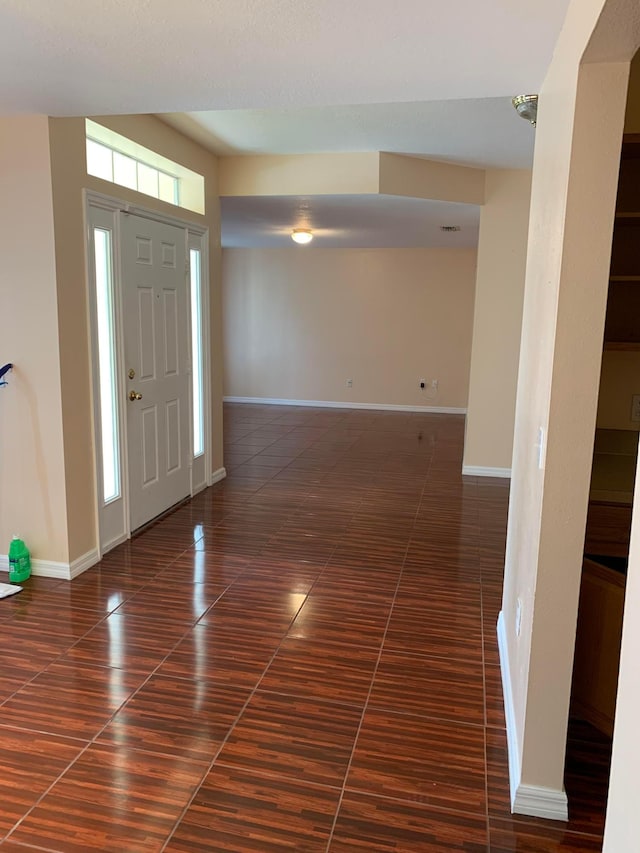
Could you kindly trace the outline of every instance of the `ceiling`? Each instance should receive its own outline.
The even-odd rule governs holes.
[[[222,199],[222,244],[226,247],[277,247],[296,248],[291,239],[291,232],[294,227],[311,229],[314,233],[313,247],[332,248],[399,247],[472,247],[478,244],[479,206],[381,195],[342,195],[305,197],[284,196],[272,197],[230,197]],[[443,233],[439,225],[460,225],[460,232]]]
[[[448,3],[425,0],[214,0],[112,0],[89,4],[84,0],[2,0],[0,14],[0,112],[36,112],[54,115],[83,115],[180,112],[225,109],[260,109],[498,97],[537,90],[544,78],[569,0],[458,0]]]
[[[530,168],[535,135],[532,126],[518,119],[508,98],[324,107],[286,110],[227,110],[164,115],[164,120],[221,156],[244,154],[278,154],[387,151],[482,168]],[[373,196],[255,197],[222,198],[222,246],[227,247],[292,247],[290,232],[295,225],[308,225],[316,235],[315,247],[432,247],[473,246],[477,244],[479,216],[478,206],[381,195]],[[461,233],[442,233],[439,226],[449,221],[463,226]]]
[[[278,154],[379,151],[407,154],[483,168],[529,168],[532,162],[534,134],[529,124],[517,118],[509,97],[418,102],[332,106],[284,110],[223,110],[164,115],[165,120],[219,155],[240,154]]]
[[[391,151],[481,167],[528,167],[532,161],[532,129],[514,115],[508,100],[515,94],[539,91],[570,0],[460,0],[448,4],[427,0],[221,0],[106,0],[88,9],[86,0],[2,0],[0,18],[0,113],[33,112],[53,115],[158,114],[217,153],[293,153],[341,151]],[[397,245],[411,233],[421,246],[432,239],[432,228],[449,212],[432,203],[387,197],[315,199],[223,200],[224,240],[230,245],[280,245],[284,216],[305,203],[332,245],[358,245]],[[466,228],[455,239],[468,240],[477,226],[478,208],[457,208]]]

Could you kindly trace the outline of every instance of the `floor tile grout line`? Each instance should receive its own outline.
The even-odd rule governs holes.
[[[370,791],[366,789],[348,787],[350,788],[345,789],[345,793],[369,797],[384,802],[400,804],[409,804],[418,808],[422,808],[426,811],[434,810],[436,812],[450,815],[463,816],[477,819],[483,817],[476,811],[466,810],[462,808],[452,808],[439,804],[435,805],[413,800],[409,797],[395,796]]]
[[[490,825],[489,802],[488,765],[487,732],[488,723],[487,708],[486,667],[485,640],[484,601],[482,594],[482,573],[481,575],[480,605],[481,613],[481,643],[482,665],[483,699],[484,726],[483,731],[484,769],[486,821],[487,843],[487,853],[490,853],[491,841],[491,830]]]
[[[72,644],[52,659],[43,667],[36,672],[31,678],[24,682],[14,691],[10,695],[0,702],[0,710],[8,702],[16,696],[16,694],[34,682],[36,678],[47,672],[52,665],[60,663],[69,652],[90,633],[107,619],[111,613],[108,613],[99,620],[80,637],[74,640]]]
[[[401,711],[392,709],[379,704],[369,702],[368,709],[384,712],[402,718],[407,718],[408,723],[412,719],[428,721],[436,723],[446,723],[451,724],[474,731],[478,731],[485,728],[485,723],[474,723],[452,717],[443,716],[432,713],[421,713],[414,711]],[[312,701],[337,707],[352,709],[361,707],[361,703],[351,702],[314,696],[310,694],[288,692],[284,689],[278,690],[267,688],[260,688],[261,693],[304,701]],[[369,651],[371,647],[359,647]],[[502,727],[491,727],[501,731]],[[383,654],[389,651],[384,649]]]
[[[181,822],[191,806],[204,782],[216,763],[218,757],[226,745],[233,731],[256,693],[265,673],[275,658],[286,637],[291,626],[299,614],[307,599],[307,595],[290,621],[289,627],[280,640],[277,646],[263,670],[257,682],[249,694],[246,700],[216,751],[207,768],[168,834],[158,853],[163,853]]]
[[[26,812],[13,826],[4,838],[9,839],[22,824],[40,804],[53,788],[62,778],[88,750],[92,743],[88,741],[78,754],[51,783],[42,794],[32,805]]]
[[[92,745],[96,744],[97,740],[114,718],[148,682],[154,675],[158,667],[156,667],[144,680],[140,686],[126,699],[122,702],[96,734],[87,742],[85,746],[78,754],[64,769],[30,808],[14,825],[7,835],[7,839],[19,827],[50,792],[55,785],[67,774]],[[185,635],[183,635],[176,643],[169,653],[165,657],[162,662],[171,654],[177,645],[183,640]],[[60,737],[60,735],[53,732],[40,732],[52,736]]]
[[[409,536],[403,559],[388,615],[377,658],[373,671],[371,680],[354,740],[349,760],[344,773],[340,796],[337,803],[331,828],[328,837],[325,853],[329,853],[333,840],[340,812],[346,791],[347,782],[365,717],[373,690],[376,677],[382,656],[387,633],[392,616],[395,602],[401,582],[405,563],[409,550],[411,538]],[[424,493],[425,485],[423,484],[420,500],[416,509],[414,519],[414,526],[419,511],[419,507]]]
[[[97,744],[97,740],[119,712],[135,697],[156,673],[159,668],[186,637],[197,623],[197,622],[189,626],[163,658],[147,676],[136,690],[121,703],[95,735],[88,742],[83,738],[76,738],[86,745],[78,754],[61,772],[21,818],[14,825],[4,837],[9,838],[22,823],[33,811],[50,791],[79,760],[93,744]],[[12,696],[28,685],[39,675],[48,670],[51,665],[64,658],[72,649],[101,624],[107,620],[116,611],[112,611],[104,616],[81,637],[44,668],[34,675],[34,677],[20,687]],[[61,736],[54,732],[37,730],[42,734],[57,737]],[[6,703],[2,701],[0,708]],[[104,667],[102,668],[115,669],[112,667]],[[25,731],[33,731],[31,728]],[[174,559],[166,568],[171,565]],[[142,619],[145,617],[136,617]]]
[[[20,848],[24,848],[25,851],[33,850],[36,851],[40,851],[40,853],[66,853],[58,848],[57,850],[53,848],[38,846],[23,842],[18,842],[11,840],[11,843],[18,846]],[[0,842],[5,840],[9,840],[7,836],[3,836],[5,837],[0,838]]]

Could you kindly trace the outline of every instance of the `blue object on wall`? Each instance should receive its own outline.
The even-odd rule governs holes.
[[[8,382],[2,378],[13,368],[13,364],[7,362],[0,370],[0,386],[9,384]]]

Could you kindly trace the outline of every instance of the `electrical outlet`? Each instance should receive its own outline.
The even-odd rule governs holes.
[[[432,388],[435,390],[437,390],[439,386],[439,380],[437,379],[433,379],[431,385],[432,383]]]
[[[631,421],[636,422],[640,422],[640,394],[632,395]]]
[[[348,388],[352,388],[353,386],[353,379],[350,378],[346,380],[346,385]]]

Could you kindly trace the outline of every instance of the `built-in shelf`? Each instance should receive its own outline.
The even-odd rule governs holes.
[[[625,351],[640,352],[640,342],[616,341],[605,341],[604,346],[604,351]]]
[[[617,282],[631,282],[640,281],[640,275],[611,275],[609,278],[610,281]]]
[[[640,212],[634,211],[616,211],[615,218],[620,220],[624,219],[629,220],[629,219],[634,220],[640,220]]]

